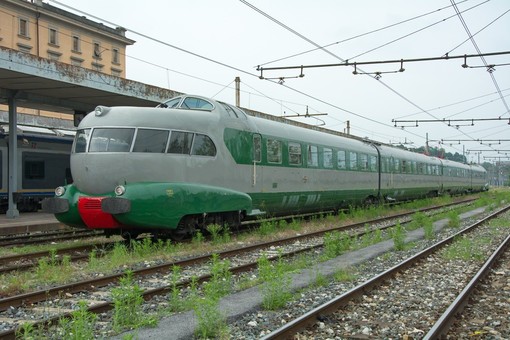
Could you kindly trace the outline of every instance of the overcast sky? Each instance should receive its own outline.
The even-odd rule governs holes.
[[[343,132],[349,120],[352,134],[387,143],[408,142],[417,147],[424,145],[427,132],[431,146],[441,146],[453,153],[476,149],[509,150],[510,142],[489,146],[471,142],[437,144],[442,139],[510,139],[510,112],[510,55],[468,58],[468,68],[463,68],[464,59],[456,59],[403,63],[404,72],[382,73],[380,79],[362,73],[399,71],[401,64],[379,64],[357,67],[358,75],[354,75],[352,67],[344,66],[303,69],[304,77],[292,78],[301,74],[300,69],[264,71],[263,76],[275,80],[260,80],[257,65],[268,67],[331,64],[344,62],[374,62],[378,61],[464,55],[510,51],[510,2],[506,0],[455,0],[464,22],[457,15],[451,1],[443,0],[412,1],[406,0],[320,0],[316,1],[294,0],[263,1],[259,0],[193,0],[179,1],[157,0],[138,1],[116,0],[49,0],[49,4],[69,10],[75,9],[93,20],[125,27],[127,36],[137,42],[127,50],[127,78],[181,92],[203,95],[231,103],[235,102],[234,77],[241,77],[241,106],[275,115],[305,114],[307,105],[310,113],[328,113],[324,116],[296,119],[312,125],[325,123],[327,128]],[[449,127],[443,123],[418,123],[418,127],[395,128],[393,120],[499,118],[507,120],[474,122],[474,126]],[[481,160],[498,154],[494,151],[482,153]],[[467,160],[478,161],[478,155],[471,151]],[[491,75],[485,64],[496,65]],[[283,86],[277,83],[279,77],[285,77]],[[476,47],[470,39],[467,30],[473,35]],[[415,123],[398,123],[409,126]]]

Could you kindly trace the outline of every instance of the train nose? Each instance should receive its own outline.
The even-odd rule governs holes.
[[[111,214],[106,212],[101,209],[102,201],[107,197],[80,197],[78,201],[78,210],[83,221],[87,226],[87,227],[92,229],[97,228],[120,228],[121,224],[117,222]]]

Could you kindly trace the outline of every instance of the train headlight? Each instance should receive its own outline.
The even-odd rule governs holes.
[[[58,197],[60,197],[64,195],[66,190],[64,187],[60,186],[55,189],[55,195]]]
[[[97,106],[94,111],[94,114],[97,116],[102,116],[109,112],[110,108],[111,107],[101,106]]]
[[[124,186],[120,185],[119,185],[115,187],[114,191],[117,196],[120,196],[124,194],[126,190]]]

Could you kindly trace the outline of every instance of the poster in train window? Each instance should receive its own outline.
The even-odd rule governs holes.
[[[282,157],[282,150],[281,141],[280,141],[273,139],[268,139],[267,142],[267,161],[270,163],[281,163]]]
[[[294,165],[301,165],[302,163],[302,152],[301,145],[298,143],[294,143],[290,142],[288,146],[289,150],[289,164]]]

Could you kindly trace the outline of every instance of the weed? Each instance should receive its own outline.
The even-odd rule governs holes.
[[[221,236],[222,226],[218,224],[211,224],[207,226],[206,229],[211,235],[213,244],[217,244],[221,243]]]
[[[170,283],[171,289],[169,306],[171,311],[175,311],[175,312],[183,310],[183,306],[180,302],[180,290],[178,284],[180,280],[180,276],[181,272],[180,267],[174,265],[172,268],[172,273],[170,279],[171,279]]]
[[[463,237],[457,237],[452,244],[447,247],[443,252],[443,258],[449,260],[458,259],[467,261],[470,260],[482,261],[484,258],[484,254],[481,250],[480,244],[489,242],[489,239],[478,239],[474,240]]]
[[[207,284],[205,287],[206,295],[204,298],[195,300],[193,309],[197,318],[197,327],[195,331],[196,336],[203,339],[218,338],[225,337],[227,332],[227,327],[226,318],[219,309],[219,300],[207,295]]]
[[[350,269],[339,269],[339,270],[335,272],[334,277],[335,280],[339,282],[344,282],[353,281],[357,278],[356,277],[352,272]]]
[[[291,229],[295,231],[296,231],[300,230],[302,226],[301,225],[300,221],[298,220],[292,219],[292,222],[290,224],[290,229]]]
[[[205,239],[203,235],[200,231],[198,231],[193,235],[192,239],[192,243],[196,245],[197,244],[199,244],[203,243]]]
[[[113,328],[116,332],[129,327],[137,328],[144,325],[150,325],[155,323],[155,318],[150,318],[144,319],[141,308],[143,301],[142,290],[138,285],[134,283],[132,271],[128,271],[125,276],[120,279],[120,286],[112,289],[112,298],[114,306],[113,317]]]
[[[219,298],[229,293],[231,289],[232,281],[232,274],[229,269],[230,267],[230,262],[226,260],[220,261],[218,254],[212,254],[211,276],[211,280],[208,284],[208,288],[210,289],[210,294],[211,296]]]
[[[458,228],[460,225],[460,219],[458,211],[452,210],[447,215],[448,220],[449,218],[448,227],[453,228]]]
[[[327,285],[328,284],[328,280],[326,276],[323,274],[317,269],[315,271],[314,287],[323,287]]]
[[[98,317],[97,315],[92,313],[88,311],[86,301],[80,301],[78,304],[78,310],[71,313],[71,319],[61,318],[58,326],[61,333],[63,339],[74,339],[78,340],[85,339],[94,339],[94,333],[95,323]]]
[[[400,222],[397,222],[396,226],[391,229],[392,238],[394,243],[394,246],[396,250],[404,250],[405,246],[406,231],[404,230],[406,229],[401,226]]]
[[[276,263],[272,265],[268,259],[266,254],[265,254],[259,258],[258,263],[259,275],[263,283],[261,288],[262,290],[263,301],[262,303],[263,307],[270,310],[274,310],[283,307],[292,295],[290,289],[290,278],[284,270],[284,264],[280,255]]]
[[[48,338],[44,335],[44,330],[40,327],[34,327],[34,325],[30,323],[26,322],[21,325],[16,331],[16,333],[15,338],[21,340],[37,340],[44,339]]]
[[[261,236],[265,236],[273,234],[276,232],[276,222],[272,221],[263,221],[260,226],[258,230],[258,231]]]

